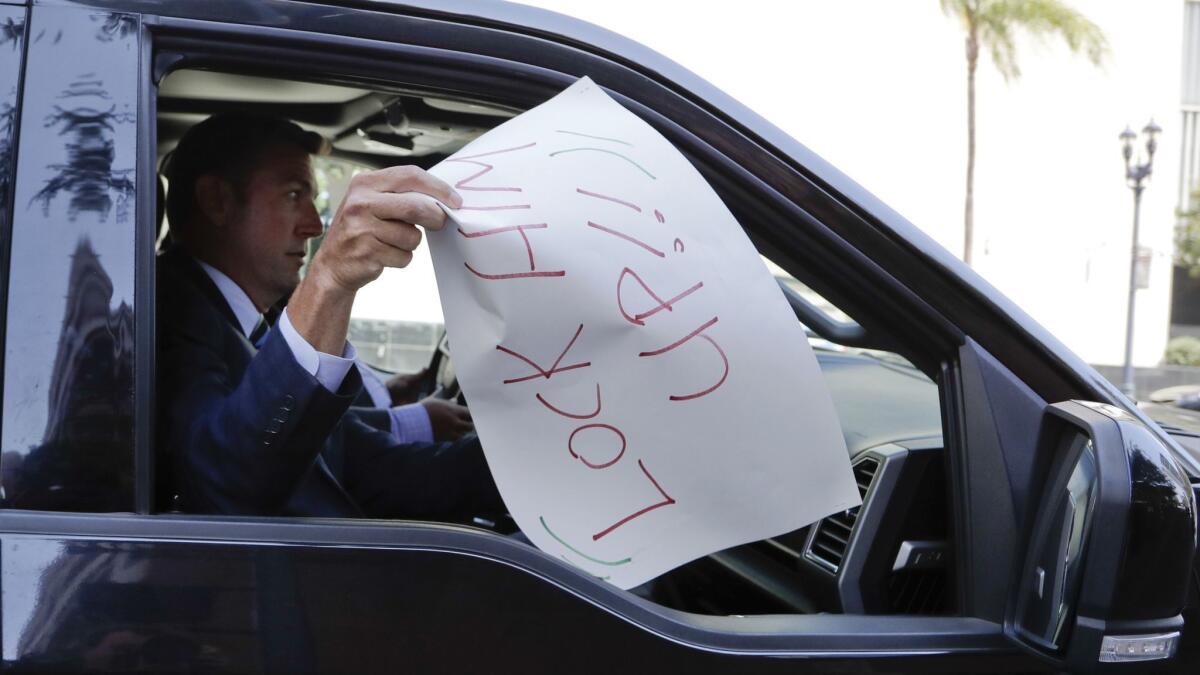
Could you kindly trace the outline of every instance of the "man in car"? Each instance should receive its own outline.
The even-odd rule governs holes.
[[[387,267],[405,267],[421,240],[421,228],[439,229],[446,220],[438,202],[457,208],[462,200],[448,185],[420,169],[399,166],[356,176],[303,280],[299,277],[307,240],[323,232],[313,201],[315,189],[309,157],[324,146],[321,138],[281,119],[246,114],[214,116],[192,128],[175,149],[165,171],[170,186],[166,205],[174,244],[158,257],[159,449],[173,483],[161,489],[185,511],[217,513],[432,518],[454,519],[503,509],[477,440],[449,444],[403,443],[349,409],[364,387],[346,334],[355,293]],[[290,293],[290,300],[273,327],[266,321],[268,309]]]

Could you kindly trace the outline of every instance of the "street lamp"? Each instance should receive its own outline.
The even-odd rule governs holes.
[[[1130,265],[1130,272],[1122,391],[1133,400],[1135,394],[1134,371],[1132,363],[1132,354],[1135,301],[1137,286],[1138,243],[1140,203],[1145,181],[1151,176],[1154,154],[1157,148],[1157,136],[1163,130],[1152,120],[1141,130],[1145,140],[1145,149],[1144,162],[1140,151],[1137,161],[1133,161],[1134,145],[1137,135],[1127,126],[1119,137],[1122,144],[1122,152],[1125,164],[1127,185],[1134,193],[1134,209]]]

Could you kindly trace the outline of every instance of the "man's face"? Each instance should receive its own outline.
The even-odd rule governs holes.
[[[308,153],[295,146],[279,146],[265,152],[255,168],[249,173],[243,192],[244,203],[237,209],[227,230],[229,237],[229,258],[236,270],[231,276],[261,309],[274,303],[291,291],[298,283],[307,240],[322,233],[322,225],[314,204],[315,186]]]

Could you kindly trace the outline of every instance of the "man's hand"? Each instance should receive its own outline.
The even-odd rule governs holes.
[[[391,405],[395,406],[408,404],[415,401],[419,392],[419,388],[423,381],[429,374],[429,368],[427,367],[414,373],[398,374],[388,379],[385,384],[391,399]]]
[[[405,267],[423,237],[417,226],[436,231],[444,226],[446,216],[434,199],[456,208],[461,205],[461,198],[448,184],[417,167],[403,166],[360,174],[353,179],[310,270],[310,275],[320,275],[322,282],[344,291],[353,292],[378,277],[384,267]]]
[[[420,402],[425,408],[429,416],[435,441],[452,441],[475,429],[468,409],[449,400],[432,397],[427,397]]]
[[[436,231],[444,226],[446,218],[436,199],[455,209],[462,205],[461,198],[448,184],[419,168],[404,166],[363,173],[353,179],[306,277],[297,288],[289,303],[288,316],[296,330],[319,352],[342,354],[351,307],[357,290],[380,275],[384,267],[405,267],[423,238],[419,227]]]

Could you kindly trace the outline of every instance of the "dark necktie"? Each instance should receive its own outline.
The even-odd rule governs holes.
[[[250,342],[257,348],[261,348],[261,345],[265,338],[270,327],[265,317],[260,317],[259,321],[251,333],[249,337]]]
[[[265,313],[260,316],[259,320],[249,338],[256,348],[261,348],[263,342],[267,333],[274,324],[277,323],[283,311],[283,307],[281,303],[277,303],[267,309]]]

